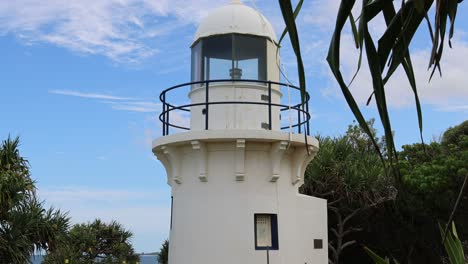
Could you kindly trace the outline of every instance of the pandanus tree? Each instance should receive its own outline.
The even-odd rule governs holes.
[[[14,263],[29,263],[30,258],[37,250],[54,250],[58,236],[64,232],[68,227],[69,220],[67,215],[58,210],[44,208],[43,203],[39,201],[36,195],[34,182],[30,176],[28,161],[20,155],[19,148],[19,138],[12,139],[8,138],[1,143],[0,148],[0,262],[5,264]]]
[[[361,128],[352,124],[345,135],[335,138],[327,137],[323,138],[319,137],[320,143],[320,151],[307,169],[305,177],[305,184],[300,188],[301,193],[327,199],[328,203],[328,212],[330,263],[339,264],[344,250],[357,243],[353,237],[354,233],[361,231],[363,227],[357,219],[361,219],[369,210],[381,206],[386,202],[395,200],[397,191],[393,184],[393,179],[387,176],[371,141]],[[372,126],[373,119],[368,124],[375,138],[376,133]],[[376,140],[379,145],[383,144],[380,140]]]
[[[431,77],[437,70],[441,74],[441,64],[445,41],[448,34],[448,42],[451,46],[458,6],[463,0],[403,0],[399,1],[387,0],[362,0],[362,5],[356,16],[352,14],[356,4],[356,0],[341,0],[336,19],[335,29],[332,35],[327,60],[330,68],[351,110],[362,129],[367,133],[380,155],[381,159],[391,170],[397,181],[402,181],[396,165],[398,157],[393,138],[393,132],[386,100],[387,92],[386,85],[398,68],[402,67],[408,79],[408,87],[413,91],[420,133],[422,140],[423,123],[422,112],[418,93],[418,89],[414,72],[409,48],[416,32],[423,24],[427,24],[429,28],[432,51],[428,61]],[[345,80],[340,64],[342,38],[343,30],[346,23],[350,24],[353,34],[356,48],[361,52],[357,64],[356,75],[359,71],[363,60],[367,60],[372,78],[373,91],[370,95],[369,102],[373,97],[379,114],[379,118],[384,128],[386,147],[386,158],[382,153],[381,148],[376,141],[355,98],[349,88],[354,78],[350,80]],[[300,38],[295,21],[304,0],[300,0],[294,11],[291,0],[279,0],[281,9],[286,26],[285,30],[288,34],[297,59],[299,81],[300,87],[304,92],[307,88],[305,72],[301,53]],[[381,35],[371,34],[368,26],[377,16],[383,16],[386,23],[386,29]],[[428,14],[432,6],[435,10],[435,17],[431,20]],[[423,23],[425,19],[428,23]]]

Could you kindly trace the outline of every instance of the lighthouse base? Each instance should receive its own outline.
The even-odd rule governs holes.
[[[308,137],[308,147],[304,142],[304,135],[293,135],[272,131],[231,131],[203,131],[183,133],[165,137],[153,142],[153,151],[164,165],[168,173],[168,182],[172,188],[172,220],[170,234],[169,264],[253,264],[266,263],[277,264],[305,263],[310,264],[328,264],[327,233],[327,200],[298,194],[298,187],[302,185],[305,168],[318,150],[318,142],[314,137]]]

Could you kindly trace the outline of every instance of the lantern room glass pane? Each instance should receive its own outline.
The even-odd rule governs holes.
[[[260,37],[241,35],[234,35],[234,69],[240,69],[242,73],[241,79],[266,80],[266,39]]]
[[[199,41],[196,45],[192,47],[192,51],[191,72],[191,78],[192,82],[201,81],[203,76],[202,69],[203,71],[202,56],[202,41]]]
[[[225,35],[213,36],[201,39],[196,45],[192,47],[192,81],[228,79],[236,79],[267,80],[267,75],[266,42],[266,38],[262,37],[234,34],[229,34]]]
[[[221,36],[216,36],[208,38],[203,40],[203,49],[204,71],[205,72],[204,77],[205,80],[230,79],[230,71],[232,68],[232,35],[223,35]]]

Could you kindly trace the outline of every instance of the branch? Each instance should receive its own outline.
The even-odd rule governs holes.
[[[334,212],[336,213],[340,210],[336,207],[330,206],[330,205],[329,203],[328,209],[329,209]]]
[[[360,208],[355,210],[343,220],[343,225],[345,225],[347,221],[348,221],[358,213],[362,210]]]
[[[333,255],[335,255],[336,257],[337,252],[333,245],[331,243],[327,244],[329,245],[329,250],[332,251]]]
[[[341,250],[343,250],[347,247],[352,245],[356,243],[356,240],[351,240],[353,241],[349,241],[343,244],[341,248]]]
[[[341,198],[338,199],[332,202],[329,202],[328,205],[330,207],[335,204],[341,201],[343,199]]]
[[[335,228],[330,228],[330,231],[337,237],[339,237],[338,233]]]
[[[343,237],[349,234],[355,232],[359,232],[364,230],[361,228],[352,228],[344,232],[343,233],[342,235]]]
[[[332,242],[329,242],[328,245],[330,250],[334,252],[335,254],[336,252],[336,251],[335,247],[334,247]]]

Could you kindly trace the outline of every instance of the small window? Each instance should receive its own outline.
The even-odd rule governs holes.
[[[314,239],[314,249],[323,249],[323,240],[321,239]]]
[[[277,214],[254,214],[254,221],[255,229],[254,227],[255,237],[255,250],[278,250],[278,235]]]

